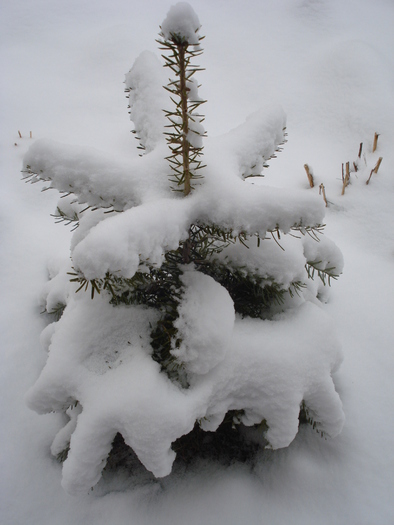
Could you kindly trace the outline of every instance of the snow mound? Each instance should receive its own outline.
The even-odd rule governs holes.
[[[265,420],[269,428],[266,437],[273,449],[288,446],[297,434],[300,407],[303,401],[322,432],[329,436],[335,436],[342,430],[344,415],[330,375],[341,363],[341,352],[330,321],[320,308],[308,302],[270,321],[237,318],[235,322],[227,292],[207,276],[189,271],[184,274],[187,298],[178,327],[190,346],[182,348],[187,358],[190,347],[202,351],[203,356],[186,364],[196,370],[192,386],[185,390],[175,385],[152,359],[149,341],[149,324],[157,320],[157,311],[136,306],[115,308],[108,303],[108,298],[101,295],[92,300],[86,293],[71,296],[64,314],[52,332],[47,363],[38,380],[26,397],[28,405],[38,412],[67,411],[71,419],[55,438],[52,451],[58,453],[69,444],[70,449],[63,467],[63,486],[70,493],[86,492],[99,481],[115,435],[119,432],[148,470],[158,477],[169,475],[175,455],[170,446],[178,438],[192,430],[197,419],[205,430],[215,431],[229,410],[243,410],[242,422],[249,426]],[[210,324],[209,314],[220,304],[223,309],[212,321],[228,331],[224,340],[218,340]],[[190,338],[188,321],[211,297],[214,301],[205,312],[199,314]],[[192,292],[198,291],[197,299],[193,298]],[[210,365],[205,367],[205,358]]]

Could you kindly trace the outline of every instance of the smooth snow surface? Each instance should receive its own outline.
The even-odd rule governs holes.
[[[247,176],[253,167],[245,164],[253,152],[241,157],[235,147],[243,141],[242,121],[261,107],[282,105],[287,115],[288,142],[258,182],[273,195],[264,201],[263,219],[298,212],[287,207],[293,193],[301,194],[304,208],[310,201],[313,221],[324,210],[319,185],[324,184],[329,205],[325,213],[326,235],[343,251],[345,273],[333,284],[327,304],[299,313],[314,319],[313,309],[322,309],[332,319],[345,358],[334,378],[347,420],[341,435],[326,441],[306,425],[287,449],[261,451],[253,468],[237,463],[228,468],[203,462],[191,472],[176,471],[159,481],[142,473],[132,479],[125,474],[101,481],[94,490],[71,497],[60,487],[61,467],[49,453],[61,449],[74,429],[76,411],[69,423],[59,415],[39,416],[25,407],[25,395],[37,379],[48,357],[45,348],[55,336],[50,324],[40,338],[47,321],[40,314],[44,295],[52,306],[63,300],[64,283],[53,279],[69,256],[70,229],[52,223],[59,197],[53,192],[38,193],[39,184],[27,186],[20,181],[22,160],[30,146],[38,152],[45,137],[50,139],[71,178],[75,149],[82,145],[85,156],[77,171],[81,177],[96,169],[94,188],[112,171],[116,201],[107,204],[123,210],[129,197],[128,181],[133,179],[133,203],[153,203],[168,185],[156,177],[163,163],[159,144],[149,158],[139,158],[131,135],[123,84],[124,76],[144,48],[159,56],[154,39],[171,5],[153,1],[146,5],[126,0],[75,2],[17,0],[2,7],[2,119],[1,140],[2,206],[0,214],[2,311],[0,521],[6,525],[130,524],[266,524],[297,523],[385,525],[393,522],[394,455],[392,451],[394,346],[392,275],[394,259],[393,191],[394,95],[393,35],[394,7],[390,1],[319,1],[286,0],[281,3],[228,1],[224,4],[198,0],[193,3],[193,32],[201,20],[206,52],[199,58],[206,71],[199,73],[200,95],[207,100],[205,126],[216,154],[210,154],[208,140],[204,151],[207,161],[216,158],[223,135],[233,128],[234,148],[232,158],[222,158],[220,164],[232,167],[238,158],[238,170],[231,178]],[[84,374],[92,373],[85,404],[95,388],[93,371],[110,379],[116,376],[118,359],[145,360],[144,339],[133,340],[119,313],[118,357],[106,354],[105,335],[98,325],[96,340],[101,350],[94,358],[87,347]],[[324,259],[324,245],[314,254],[315,245],[286,249],[287,267],[274,269],[284,282],[293,279],[302,257]],[[99,211],[76,231],[73,248],[86,268],[96,268],[97,260],[88,260],[84,249],[95,224],[105,226]],[[233,208],[220,173],[210,164],[217,175],[211,182],[213,190],[223,187],[223,199],[216,216],[231,225]],[[329,321],[312,326],[315,344],[332,345]],[[358,169],[342,197],[341,163],[358,163]],[[94,436],[94,414],[77,430]],[[303,164],[312,165],[316,187],[310,190]],[[116,410],[102,391],[102,409],[116,416]],[[136,184],[132,167],[138,162],[146,176]],[[108,267],[120,262],[124,255],[108,251]],[[313,388],[313,373],[309,385],[310,397],[317,408],[321,400]],[[268,342],[275,346],[287,333],[276,334],[273,326]],[[141,118],[140,130],[149,130],[149,118],[156,108],[152,102],[152,113]],[[89,447],[79,450],[78,456],[94,463]],[[384,157],[378,172],[365,184],[379,157]],[[258,254],[252,249],[244,263],[252,267]],[[153,447],[163,459],[168,451],[164,443]],[[273,207],[285,188],[284,209]],[[209,396],[208,380],[202,375],[199,386]],[[373,133],[380,133],[377,151],[372,153]],[[144,377],[135,377],[134,388],[145,388]],[[150,253],[142,238],[130,241]],[[70,329],[68,361],[73,359],[72,333]],[[188,428],[190,412],[186,410],[180,424]],[[129,342],[137,349],[134,355],[123,353]],[[129,440],[139,441],[134,428],[128,428]],[[64,468],[70,472],[81,467],[77,461]],[[298,382],[297,361],[289,372]],[[236,251],[228,254],[235,265],[240,255]],[[111,438],[100,435],[103,451]],[[280,130],[280,112],[271,113]],[[67,210],[76,205],[63,200],[59,203]],[[161,386],[171,400],[171,384]],[[150,360],[144,374],[155,373]],[[227,400],[225,382],[219,395]],[[361,158],[357,157],[360,142],[364,142]],[[88,193],[93,205],[99,195]],[[95,481],[81,478],[83,487]],[[173,231],[175,243],[183,232]],[[53,281],[46,291],[48,272]],[[46,170],[55,157],[47,157]],[[250,207],[262,204],[257,197]],[[250,228],[271,226],[267,222]],[[93,148],[87,156],[85,145]],[[229,322],[230,313],[220,321]],[[248,354],[257,350],[250,344]]]

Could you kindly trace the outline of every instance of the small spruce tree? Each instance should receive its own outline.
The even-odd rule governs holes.
[[[334,243],[321,236],[323,212],[321,202],[308,195],[291,193],[249,183],[249,177],[260,176],[267,162],[285,141],[285,120],[281,109],[259,112],[226,136],[209,141],[203,158],[204,125],[196,73],[202,69],[193,62],[202,54],[199,18],[186,2],[172,7],[162,25],[158,41],[165,61],[165,69],[174,76],[161,90],[162,69],[155,55],[143,53],[126,76],[126,88],[130,101],[130,112],[143,155],[128,166],[115,166],[97,153],[45,141],[36,141],[24,159],[25,178],[44,181],[64,194],[55,216],[77,226],[71,248],[72,268],[54,270],[46,289],[46,310],[57,316],[42,335],[50,350],[46,367],[28,395],[28,404],[38,412],[65,411],[71,420],[56,436],[51,451],[63,459],[63,485],[70,493],[88,489],[98,481],[115,437],[120,435],[144,465],[158,477],[169,474],[176,452],[194,449],[190,441],[179,441],[193,430],[215,432],[224,420],[232,427],[259,425],[263,442],[273,449],[289,445],[297,432],[300,409],[319,432],[330,437],[339,433],[343,424],[343,412],[330,375],[340,362],[340,351],[329,321],[318,304],[327,280],[341,273],[342,258]],[[316,271],[321,283],[311,281]],[[162,94],[169,94],[169,104]]]

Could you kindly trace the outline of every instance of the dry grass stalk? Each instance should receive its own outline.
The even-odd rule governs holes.
[[[306,172],[311,189],[312,188],[314,187],[314,183],[313,176],[308,165],[306,164],[304,164],[304,168]]]
[[[19,137],[22,138],[21,132],[18,130]]]
[[[350,173],[349,162],[347,162],[346,165],[346,174],[344,178],[343,175],[343,164],[342,167],[342,172],[343,184],[342,193],[340,194],[344,195],[346,186],[349,184],[350,178]]]
[[[379,158],[375,166],[371,171],[370,175],[367,181],[366,182],[367,186],[369,183],[373,173],[377,174],[378,171],[381,163],[383,159],[384,158],[380,157]]]
[[[379,158],[375,167],[373,170],[376,175],[378,171],[381,163],[383,159],[384,158],[380,157]]]
[[[373,144],[373,147],[372,152],[375,152],[377,148],[377,145],[379,134],[375,132]]]
[[[325,206],[328,207],[328,203],[326,197],[324,184],[322,182],[319,187],[319,194],[322,194],[324,202],[325,202]]]
[[[360,143],[358,155],[358,158],[361,158],[362,151],[363,145],[363,143]]]
[[[32,138],[32,131],[30,131],[30,138]]]

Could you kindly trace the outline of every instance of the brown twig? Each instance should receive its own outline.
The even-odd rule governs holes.
[[[381,163],[383,159],[384,158],[380,157],[379,158],[375,166],[371,171],[370,175],[367,181],[366,182],[367,186],[369,183],[373,173],[377,174],[378,171]]]
[[[377,148],[377,145],[379,134],[375,132],[373,144],[372,152],[375,152]]]
[[[325,206],[328,207],[328,203],[326,197],[324,184],[322,182],[319,187],[319,194],[322,194],[324,202],[325,202]]]
[[[363,145],[363,143],[360,143],[358,155],[358,158],[361,158],[362,151]]]
[[[304,168],[306,172],[311,189],[312,188],[314,187],[314,183],[313,176],[308,165],[306,164],[304,164]]]
[[[22,138],[21,132],[18,130],[19,137]]]
[[[349,162],[347,162],[346,165],[346,174],[343,180],[343,184],[342,193],[340,194],[344,195],[345,193],[345,189],[346,187],[349,183],[350,179],[350,175]]]

